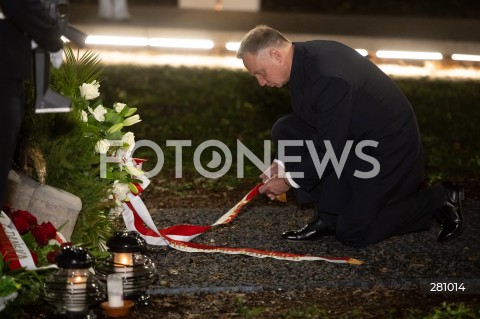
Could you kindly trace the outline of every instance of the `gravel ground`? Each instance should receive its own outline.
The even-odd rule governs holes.
[[[345,246],[331,237],[312,242],[292,242],[281,239],[281,232],[303,226],[312,216],[313,210],[290,203],[269,202],[257,197],[244,208],[238,217],[228,225],[217,227],[196,238],[195,242],[220,246],[253,248],[319,256],[350,257],[364,261],[362,265],[337,264],[321,261],[286,261],[237,255],[194,253],[181,252],[164,246],[149,246],[147,253],[156,265],[159,277],[149,290],[152,299],[148,306],[134,307],[124,319],[260,318],[265,319],[300,318],[422,318],[446,302],[457,305],[462,303],[475,310],[475,314],[461,318],[480,318],[480,200],[472,199],[464,201],[465,228],[464,234],[451,243],[442,245],[435,241],[439,227],[436,223],[427,231],[398,236],[363,249],[356,249]],[[197,225],[210,225],[227,211],[218,205],[213,208],[167,208],[150,210],[152,217],[159,228],[185,223]],[[460,291],[435,294],[429,292],[431,282],[464,284],[467,294]],[[22,319],[47,319],[46,311],[33,307],[26,310]],[[100,307],[94,305],[91,314],[99,319],[107,318]],[[440,310],[449,313],[435,318],[453,318],[451,309],[447,306]]]
[[[377,244],[361,249],[350,248],[342,244],[332,237],[312,242],[292,242],[281,239],[280,233],[285,230],[295,229],[304,225],[312,217],[312,210],[299,208],[293,205],[268,207],[244,207],[239,216],[229,225],[217,227],[195,239],[199,243],[231,247],[245,247],[320,256],[351,257],[364,261],[363,265],[336,264],[320,261],[286,261],[237,255],[194,253],[186,253],[163,247],[151,247],[151,257],[156,263],[160,277],[157,283],[151,287],[151,293],[157,295],[169,295],[181,293],[194,292],[289,290],[309,290],[319,288],[353,288],[370,289],[379,287],[396,290],[429,289],[429,282],[445,282],[450,279],[463,284],[473,292],[480,294],[480,203],[476,201],[465,201],[465,231],[458,239],[448,244],[440,244],[436,242],[436,235],[440,226],[436,224],[428,231],[398,236]],[[210,225],[225,212],[219,209],[164,209],[150,212],[158,228],[184,223],[203,225]]]

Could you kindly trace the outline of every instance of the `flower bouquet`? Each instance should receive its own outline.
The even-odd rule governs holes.
[[[27,270],[35,270],[39,267],[45,267],[54,264],[54,259],[60,248],[66,241],[53,225],[51,222],[43,222],[39,224],[36,217],[27,211],[19,210],[15,210],[5,205],[0,217],[1,226],[0,231],[0,251],[6,269],[11,271],[23,268]]]
[[[22,210],[15,210],[6,204],[1,212],[0,210],[0,311],[4,310],[8,303],[17,298],[18,293],[23,286],[28,286],[31,294],[32,298],[27,298],[31,301],[35,299],[39,295],[34,291],[40,289],[42,279],[42,275],[36,272],[45,270],[56,267],[54,260],[61,247],[66,241],[53,225],[49,222],[38,223],[37,218],[29,212]]]
[[[126,195],[130,189],[134,189],[134,184],[139,182],[135,177],[144,174],[131,157],[135,142],[134,134],[125,129],[141,121],[140,116],[136,114],[137,109],[124,103],[111,103],[108,107],[100,97],[100,84],[103,79],[100,61],[97,54],[87,51],[81,55],[75,55],[72,48],[65,46],[65,60],[60,69],[51,69],[51,87],[72,101],[72,112],[52,114],[28,114],[22,132],[22,140],[34,144],[44,156],[46,164],[46,184],[63,190],[81,198],[82,208],[79,214],[70,240],[77,245],[87,248],[96,258],[106,249],[105,243],[117,227],[118,217],[121,210],[122,202],[127,199]]]

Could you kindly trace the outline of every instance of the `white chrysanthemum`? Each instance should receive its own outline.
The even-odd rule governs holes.
[[[100,85],[98,81],[95,80],[91,83],[84,83],[79,87],[81,96],[88,100],[91,100],[98,97],[100,95],[99,90]]]
[[[117,180],[113,183],[113,187],[112,191],[115,198],[115,202],[117,206],[120,206],[123,201],[127,198],[127,194],[128,194],[130,190],[127,183],[122,183]]]
[[[133,147],[135,143],[135,137],[133,132],[126,132],[122,137],[122,142],[123,144],[127,144],[130,146],[127,148],[133,148]]]
[[[93,110],[89,107],[88,109],[98,122],[102,122],[105,121],[105,115],[107,112],[106,108],[103,107],[103,105],[99,105]]]
[[[115,103],[114,104],[113,106],[116,112],[119,113],[123,110],[126,105],[125,103],[117,103],[119,102]]]
[[[95,151],[98,153],[102,154],[106,154],[110,146],[110,144],[107,139],[102,139],[97,142],[95,146]]]

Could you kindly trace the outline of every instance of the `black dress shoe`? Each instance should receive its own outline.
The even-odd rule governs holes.
[[[450,182],[447,182],[442,184],[445,190],[446,200],[443,207],[438,212],[437,216],[439,217],[441,224],[441,229],[436,240],[441,243],[446,243],[458,237],[463,229],[463,219],[462,204],[461,202],[464,198],[464,191],[462,187]]]
[[[290,240],[301,241],[311,240],[326,236],[334,236],[336,233],[335,228],[335,224],[331,223],[332,222],[327,222],[318,217],[313,218],[308,224],[299,230],[287,231],[282,234],[282,238]]]

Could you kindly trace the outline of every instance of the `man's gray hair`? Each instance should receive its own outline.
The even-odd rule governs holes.
[[[258,52],[266,48],[273,47],[277,48],[291,42],[286,38],[278,31],[265,25],[259,25],[253,29],[248,32],[242,40],[239,48],[236,53],[237,58],[243,58],[244,53],[248,53],[254,55],[258,54]]]

